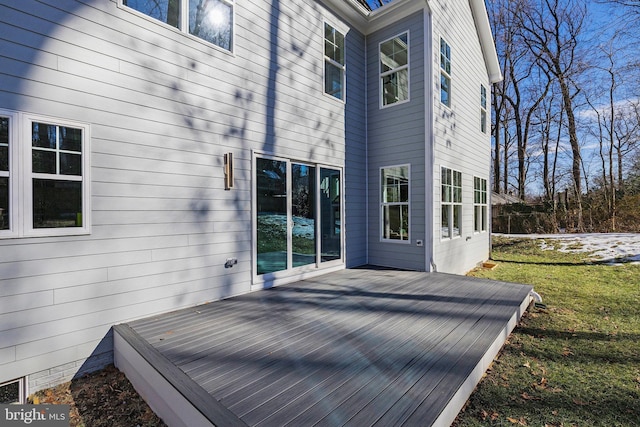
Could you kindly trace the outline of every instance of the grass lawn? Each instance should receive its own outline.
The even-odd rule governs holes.
[[[640,426],[640,265],[611,266],[586,262],[584,254],[569,254],[551,250],[540,250],[539,240],[496,238],[492,258],[499,263],[496,269],[473,271],[472,276],[530,284],[542,297],[546,308],[532,308],[526,315],[456,421],[455,426]]]

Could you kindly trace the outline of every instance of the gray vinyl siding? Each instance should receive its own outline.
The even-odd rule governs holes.
[[[474,176],[486,179],[489,186],[490,178],[491,146],[489,132],[483,134],[480,129],[480,85],[483,84],[489,92],[490,85],[486,68],[469,4],[465,2],[435,2],[432,6],[433,23],[434,109],[434,147],[435,165],[433,173],[434,183],[434,261],[439,271],[461,274],[468,271],[489,258],[489,232],[474,233],[473,212],[473,180]],[[463,187],[462,232],[460,238],[448,239],[440,239],[440,183],[440,171],[442,166],[462,172]],[[451,108],[444,107],[439,100],[439,42],[441,36],[451,45],[452,65],[452,81]]]
[[[60,382],[91,364],[86,357],[109,358],[111,325],[251,291],[252,273],[251,150],[299,160],[345,167],[345,140],[356,143],[348,155],[351,160],[364,157],[364,125],[346,128],[345,120],[364,118],[356,106],[364,100],[349,89],[353,108],[322,94],[322,22],[332,15],[312,0],[293,2],[236,1],[235,50],[231,54],[119,6],[112,0],[19,0],[0,4],[0,24],[4,40],[0,41],[0,108],[89,124],[91,131],[92,230],[90,235],[55,237],[0,239],[0,382],[35,373],[57,375]],[[364,159],[344,170],[348,209],[362,204]],[[354,209],[353,229],[347,233],[349,263],[356,264],[364,262],[364,224],[361,210]],[[349,32],[349,48],[357,65],[348,64],[348,84],[359,93],[357,47],[364,37]],[[234,153],[235,189],[224,192],[223,153]],[[223,267],[229,256],[239,260],[233,268]],[[47,385],[33,380],[32,391]]]
[[[425,219],[425,120],[424,49],[424,15],[420,11],[395,24],[368,36],[367,40],[368,94],[369,131],[368,136],[369,226],[368,230],[369,250],[369,264],[424,271],[426,269],[425,252],[428,248]],[[381,241],[380,206],[380,167],[410,164],[410,244]],[[410,67],[410,102],[380,108],[379,77],[379,44],[406,31],[409,31]],[[424,246],[418,247],[415,242],[419,239],[423,240]]]
[[[346,36],[347,50],[346,56],[348,60],[346,73],[347,103],[345,111],[347,125],[345,131],[346,144],[345,175],[345,199],[346,267],[352,267],[363,265],[367,263],[367,199],[367,190],[366,174],[367,158],[366,140],[367,131],[365,85],[366,79],[362,77],[365,75],[365,39],[363,35],[352,29]]]

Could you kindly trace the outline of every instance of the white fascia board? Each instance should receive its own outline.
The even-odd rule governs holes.
[[[363,6],[354,0],[320,0],[336,12],[355,28],[364,34],[366,34],[366,28],[368,24],[368,19],[370,12]]]
[[[469,0],[477,30],[483,54],[489,77],[491,83],[495,83],[504,79],[501,71],[490,24],[484,0]]]
[[[375,10],[370,14],[368,32],[371,33],[387,26],[416,12],[428,9],[428,0],[395,0]]]

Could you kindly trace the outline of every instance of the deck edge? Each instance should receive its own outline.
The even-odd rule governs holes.
[[[129,326],[125,324],[113,326],[114,336],[114,365],[125,374],[136,390],[149,405],[154,412],[169,425],[181,427],[241,426],[246,427],[246,424],[203,389],[144,340]]]
[[[503,328],[502,328],[477,364],[466,379],[461,385],[437,418],[434,422],[431,427],[449,427],[455,420],[481,380],[485,373],[500,351],[503,347],[509,336],[518,324],[520,319],[528,308],[533,300],[529,290],[521,303]],[[531,291],[534,288],[529,287]]]

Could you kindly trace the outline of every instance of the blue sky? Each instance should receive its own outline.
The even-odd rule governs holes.
[[[373,10],[379,7],[381,2],[382,3],[385,4],[390,2],[393,0],[367,0],[367,2]]]

